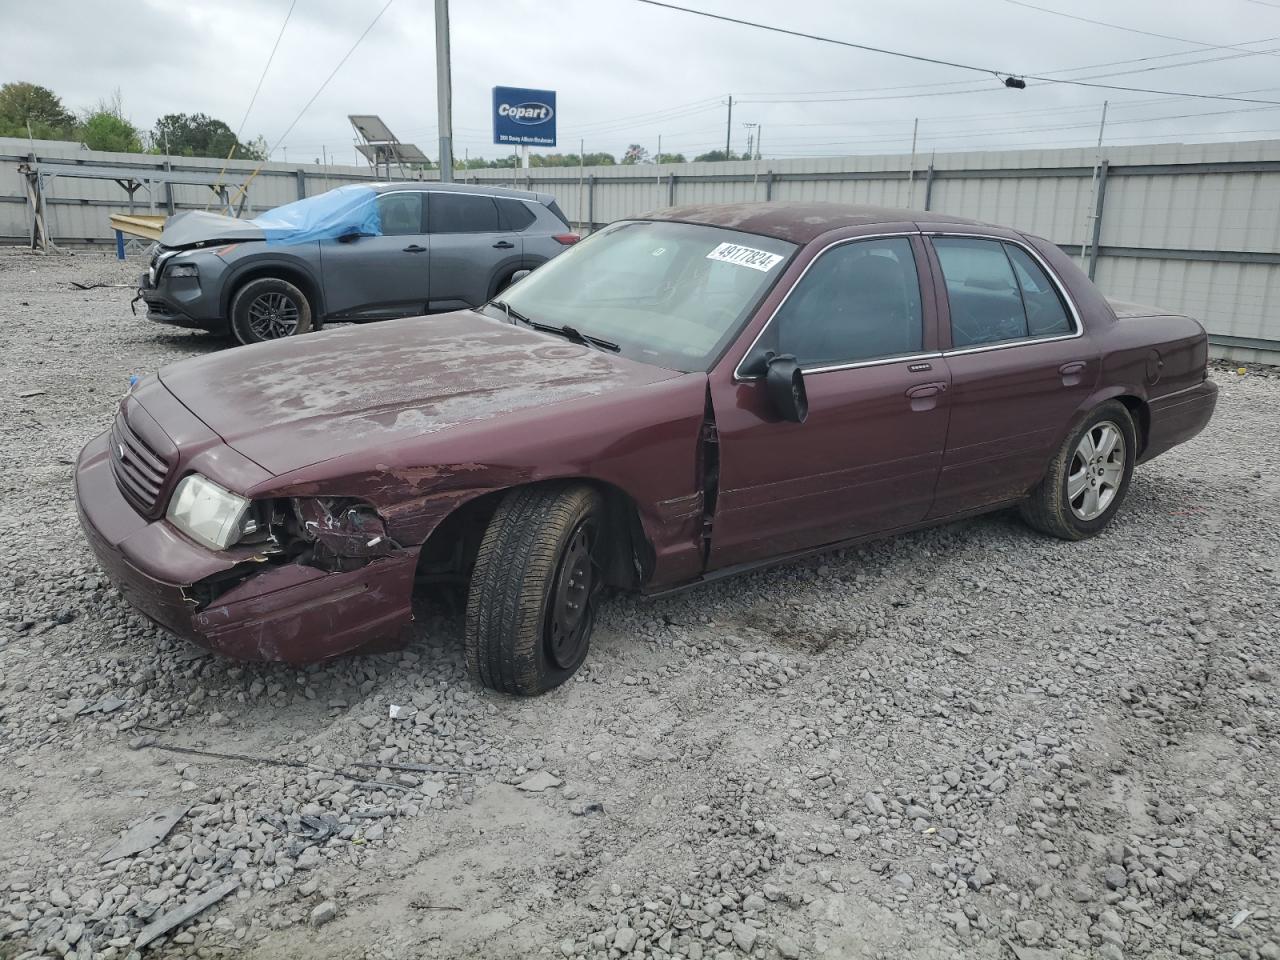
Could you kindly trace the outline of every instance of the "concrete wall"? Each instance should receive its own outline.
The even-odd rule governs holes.
[[[457,179],[554,193],[567,216],[586,229],[671,204],[767,200],[820,200],[924,209],[1009,225],[1044,236],[1076,255],[1086,247],[1085,263],[1107,295],[1187,312],[1205,321],[1220,356],[1280,364],[1280,140],[1210,144],[1160,144],[1104,148],[1105,172],[1094,185],[1095,153],[1091,148],[957,153],[915,159],[900,155],[605,167],[470,171]],[[49,191],[54,240],[108,242],[107,214],[128,209],[124,191],[114,182],[55,178]],[[253,182],[248,193],[255,212],[358,179],[371,179],[367,168],[270,163]],[[16,163],[32,151],[26,140],[0,140],[0,242],[22,242],[29,230]],[[37,155],[95,163],[163,165],[164,158],[77,151],[74,146],[37,144]],[[174,186],[175,209],[203,208],[213,196],[205,186]],[[218,172],[219,160],[172,159],[172,168]],[[247,174],[254,164],[230,164],[229,172]],[[139,190],[135,210],[144,213],[150,202]],[[165,211],[165,197],[156,197],[157,212]]]

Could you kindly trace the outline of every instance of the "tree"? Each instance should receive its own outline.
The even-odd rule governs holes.
[[[730,151],[714,150],[694,157],[694,162],[716,162],[728,160],[749,159],[752,158],[745,153],[737,155]]]
[[[224,158],[235,148],[232,158],[259,160],[265,159],[265,151],[261,138],[250,144],[241,143],[225,122],[201,113],[188,114],[179,113],[162,116],[157,120],[152,135],[152,148],[155,152],[182,156]]]
[[[48,88],[31,83],[18,81],[6,83],[0,86],[0,136],[28,136],[28,122],[31,135],[38,138],[55,139],[65,139],[73,135],[74,117],[65,109],[60,98]]]
[[[685,156],[681,153],[660,153],[656,159],[656,163],[663,164],[682,164],[687,162]]]
[[[143,152],[138,129],[123,116],[121,96],[117,89],[110,100],[101,100],[96,109],[84,112],[77,130],[79,137],[90,149],[117,152]]]
[[[639,144],[630,144],[624,154],[621,163],[625,165],[631,165],[645,162],[649,159],[649,154],[646,148]]]

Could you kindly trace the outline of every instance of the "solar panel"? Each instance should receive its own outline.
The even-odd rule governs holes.
[[[415,144],[409,143],[397,143],[392,146],[391,149],[396,157],[403,162],[416,163],[423,163],[428,162],[428,158]]]
[[[378,115],[349,115],[349,120],[364,139],[372,143],[384,142],[396,142],[396,137]]]

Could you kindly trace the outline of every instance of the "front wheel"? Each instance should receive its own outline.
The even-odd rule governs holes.
[[[233,297],[230,309],[232,330],[240,343],[247,345],[306,333],[312,329],[313,319],[312,307],[302,290],[288,281],[271,276],[248,281]]]
[[[526,487],[511,491],[500,503],[482,539],[472,574],[466,613],[465,644],[468,667],[475,680],[499,692],[528,696],[543,693],[565,682],[585,660],[594,623],[596,603],[603,584],[601,566],[604,530],[602,502],[599,493],[589,486],[577,484]]]
[[[1100,533],[1115,516],[1127,492],[1138,450],[1136,430],[1128,409],[1117,401],[1108,401],[1095,408],[1067,438],[1052,462],[1042,482],[1019,510],[1028,524],[1041,532],[1067,540],[1082,540]]]

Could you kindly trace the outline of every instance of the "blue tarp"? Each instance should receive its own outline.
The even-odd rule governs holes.
[[[349,184],[318,195],[280,206],[251,221],[263,230],[267,243],[296,244],[336,238],[355,233],[366,236],[381,236],[381,226],[375,201],[377,194],[371,187],[358,184]]]

